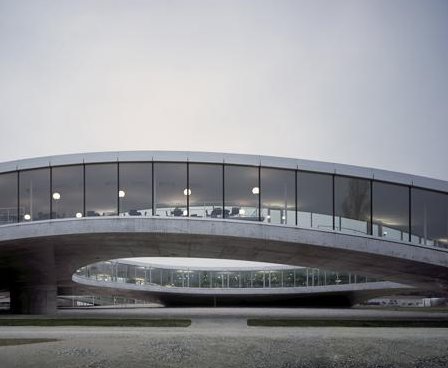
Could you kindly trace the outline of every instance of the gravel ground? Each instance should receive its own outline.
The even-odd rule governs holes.
[[[32,327],[4,327],[0,329],[0,338],[55,338],[59,341],[24,345],[0,347],[0,364],[1,368],[16,367],[169,367],[195,368],[202,367],[277,367],[281,368],[304,367],[367,367],[388,368],[397,367],[448,368],[448,329],[404,328],[270,328],[246,327],[242,324],[222,322],[208,326],[204,323],[186,328],[150,328]]]

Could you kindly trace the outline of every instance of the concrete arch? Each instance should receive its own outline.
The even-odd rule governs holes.
[[[146,256],[166,256],[216,258],[259,261],[354,272],[444,293],[448,291],[448,250],[388,241],[368,236],[359,236],[270,224],[229,220],[210,220],[206,219],[149,217],[145,218],[105,217],[75,219],[53,220],[3,226],[0,235],[0,243],[2,287],[11,289],[15,311],[44,313],[55,309],[56,288],[71,287],[73,271],[84,265],[106,259]]]

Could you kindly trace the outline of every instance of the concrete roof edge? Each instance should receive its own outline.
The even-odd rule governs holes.
[[[287,169],[296,169],[321,173],[351,176],[425,188],[448,193],[448,181],[410,174],[344,164],[271,156],[230,153],[175,151],[138,151],[127,151],[93,152],[58,155],[18,160],[0,163],[0,173],[54,166],[114,162],[134,162],[147,161],[170,162],[211,163],[223,163],[241,165],[260,166]]]

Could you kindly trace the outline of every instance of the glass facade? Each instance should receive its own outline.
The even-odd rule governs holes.
[[[187,288],[227,289],[248,288],[276,288],[299,287],[308,287],[371,282],[377,282],[381,280],[367,278],[356,274],[331,272],[313,268],[297,268],[289,267],[284,269],[234,270],[197,270],[188,268],[182,269],[173,269],[158,267],[128,264],[116,260],[112,261],[101,262],[84,267],[76,271],[76,275],[93,279],[98,281],[113,282],[170,287]]]
[[[372,187],[372,212],[373,234],[374,236],[403,241],[409,241],[409,188],[404,186],[380,182],[373,182]]]
[[[119,188],[118,192],[119,204],[119,213],[123,216],[152,216],[152,163],[119,163]]]
[[[411,192],[412,208],[412,242],[420,244],[437,246],[445,248],[448,248],[448,195],[443,193],[433,192],[427,190],[412,188]]]
[[[118,171],[117,164],[107,163],[109,164],[90,164],[85,166],[85,204],[86,216],[112,216],[117,215],[118,199]]]
[[[189,215],[193,217],[199,217],[222,218],[223,210],[223,165],[205,164],[189,164]]]
[[[263,221],[269,223],[295,225],[296,221],[295,188],[295,172],[296,171],[266,168],[262,168],[261,171],[260,181],[261,185],[261,216]]]
[[[191,192],[187,187],[187,164],[183,163],[154,163],[154,192],[155,214],[156,216],[177,217],[186,216],[188,215],[187,206],[187,198]]]
[[[371,194],[370,181],[368,180],[348,177],[336,176],[334,184],[335,199],[335,229],[340,231],[357,234],[371,234]]]
[[[260,191],[259,182],[259,169],[256,167],[251,167],[231,165],[225,165],[225,179],[224,177],[225,189],[224,195],[225,203],[225,218],[255,221],[259,221],[259,215],[258,211],[259,205],[259,195]]]
[[[62,166],[17,171],[0,174],[0,225],[18,222],[90,216],[165,216],[244,220],[326,230],[335,230],[351,234],[370,235],[391,240],[448,248],[448,194],[409,186],[367,179],[305,171],[225,164],[165,162],[120,162]],[[242,284],[249,282],[258,286],[269,281],[267,275],[254,275],[240,280]],[[219,283],[218,275],[210,275],[211,279],[201,279],[198,275],[197,282]],[[221,279],[231,284],[232,279],[225,275]]]
[[[31,221],[46,220],[50,218],[50,171],[49,167],[44,169],[40,169],[23,171],[19,173],[19,221],[24,222]]]
[[[84,170],[82,165],[77,165],[75,166],[70,166],[56,167],[52,169],[51,177],[52,185],[51,195],[52,207],[52,218],[70,218],[77,217],[79,218],[84,216]]]
[[[0,225],[3,224],[13,223],[18,221],[18,217],[17,213],[18,207],[18,176],[17,172],[12,172],[10,173],[0,174]]]
[[[297,176],[297,211],[298,209],[297,218],[298,226],[328,230],[333,229],[333,178],[331,175],[298,171]]]

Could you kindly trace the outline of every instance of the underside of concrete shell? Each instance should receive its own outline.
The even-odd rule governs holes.
[[[2,288],[10,288],[14,311],[25,313],[50,313],[55,311],[56,299],[56,288],[73,287],[72,275],[80,267],[103,260],[131,257],[162,256],[215,258],[257,261],[291,265],[317,267],[328,270],[343,270],[443,293],[447,292],[448,252],[428,247],[420,247],[386,241],[374,238],[256,223],[245,223],[228,220],[145,218],[117,218],[110,218],[57,220],[5,226],[0,234],[0,243]]]

